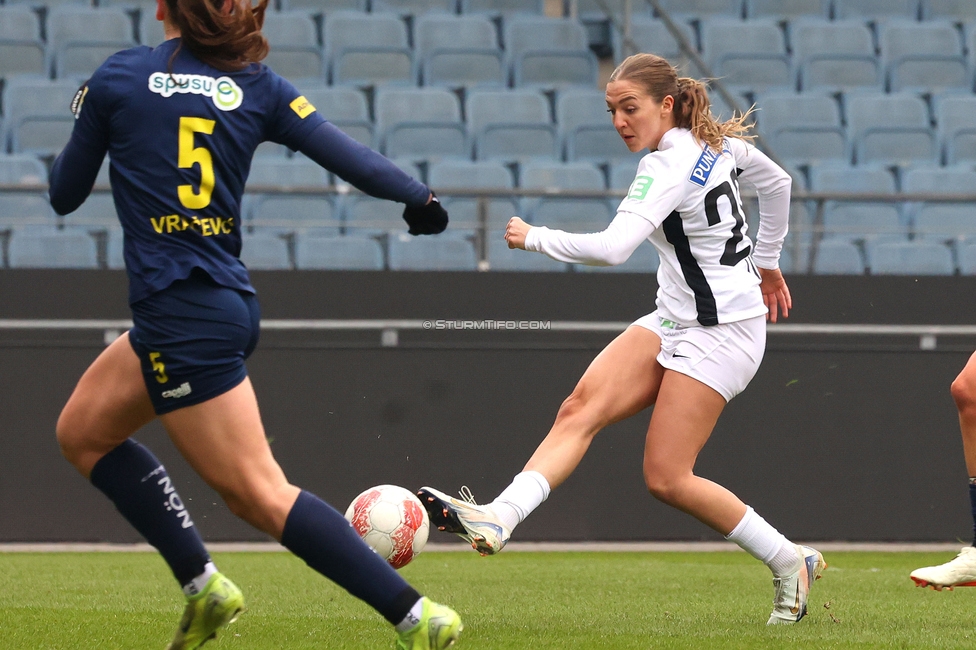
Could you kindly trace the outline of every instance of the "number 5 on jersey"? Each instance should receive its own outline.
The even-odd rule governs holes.
[[[214,167],[211,153],[207,148],[195,146],[195,133],[212,135],[216,121],[207,119],[191,117],[180,117],[178,144],[178,167],[182,169],[188,169],[198,165],[200,169],[199,191],[195,191],[192,185],[181,185],[177,187],[179,200],[184,207],[193,210],[198,210],[207,207],[210,203],[215,183]]]

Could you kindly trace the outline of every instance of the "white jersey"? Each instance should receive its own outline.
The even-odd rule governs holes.
[[[759,288],[760,278],[756,265],[774,270],[787,230],[791,180],[788,174],[745,140],[726,138],[721,154],[702,146],[687,129],[673,128],[662,137],[657,150],[645,156],[639,164],[637,175],[611,226],[601,234],[577,235],[533,227],[526,238],[526,249],[540,251],[562,261],[596,264],[618,264],[625,260],[646,237],[659,252],[657,308],[661,316],[686,326],[731,323],[767,313]],[[739,177],[756,186],[760,201],[759,245],[753,250],[739,195]]]

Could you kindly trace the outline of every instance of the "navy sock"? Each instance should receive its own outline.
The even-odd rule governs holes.
[[[421,596],[384,560],[366,545],[342,515],[332,507],[311,493],[302,491],[286,520],[281,539],[283,545],[306,562],[309,566],[373,607],[393,625],[400,623]]]
[[[153,546],[159,551],[182,587],[205,571],[205,566],[210,560],[201,538],[162,464],[146,447],[131,439],[118,446],[99,460],[93,468],[90,477],[91,483],[108,497],[127,521]]]
[[[973,546],[976,547],[976,477],[969,477],[969,495],[971,504],[971,508],[974,524],[974,537]]]

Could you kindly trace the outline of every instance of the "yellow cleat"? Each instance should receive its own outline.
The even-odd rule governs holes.
[[[215,638],[217,630],[235,621],[244,609],[244,601],[242,592],[234,583],[218,572],[213,575],[200,593],[189,598],[177,631],[171,643],[167,646],[167,650],[194,650],[201,647],[208,641]]]

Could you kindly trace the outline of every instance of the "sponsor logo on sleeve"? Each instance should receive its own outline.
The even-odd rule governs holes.
[[[650,188],[654,181],[652,177],[644,175],[637,175],[628,192],[627,198],[640,201],[645,199]]]
[[[290,108],[297,114],[299,118],[304,119],[309,115],[316,111],[315,107],[303,96],[299,96],[289,104]]]
[[[70,109],[76,121],[79,118],[84,101],[89,89],[87,83],[87,82],[78,89],[71,102]]]
[[[209,97],[220,111],[230,111],[239,107],[243,100],[243,91],[230,77],[224,76],[217,78],[202,75],[182,74],[172,74],[157,72],[150,75],[148,82],[149,90],[168,98],[175,94],[195,94]]]

